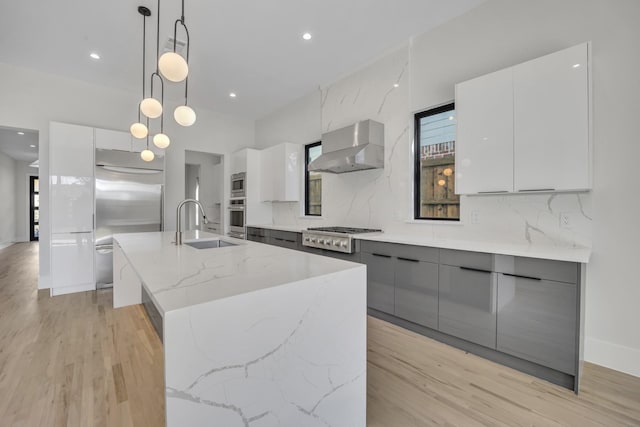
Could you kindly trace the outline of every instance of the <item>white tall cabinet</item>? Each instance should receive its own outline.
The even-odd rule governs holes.
[[[590,93],[589,72],[589,42],[579,45],[456,85],[457,133],[456,140],[456,193],[461,194],[554,191],[583,191],[591,189]]]
[[[52,284],[51,294],[56,295],[95,289],[93,252],[94,248],[94,195],[94,129],[89,127],[52,122],[49,131],[50,157],[49,161],[50,175],[51,248]]]

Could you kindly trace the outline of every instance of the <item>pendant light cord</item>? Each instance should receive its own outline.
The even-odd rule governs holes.
[[[143,32],[142,67],[142,99],[146,98],[145,97],[146,89],[145,91],[146,85],[146,81],[145,77],[146,73],[146,60],[145,62],[146,56],[146,20],[147,16],[143,15]],[[138,111],[138,123],[140,123],[141,115],[140,106],[139,102]],[[147,121],[148,122],[148,118]]]
[[[186,59],[187,65],[189,62],[190,40],[189,32],[187,27],[185,23],[185,15],[184,11],[185,7],[184,4],[184,0],[182,0],[181,5],[182,5],[181,12],[181,17],[174,22],[174,33],[173,52],[176,53],[177,47],[177,27],[179,23],[184,29],[187,38],[186,45]],[[185,80],[185,105],[187,105],[188,97],[188,74]]]
[[[163,108],[162,112],[160,116],[161,120],[160,133],[164,133],[164,80],[163,79],[159,72],[159,41],[160,19],[160,0],[157,0],[157,24],[156,47],[156,71],[151,74],[151,97],[153,97],[154,91],[154,77],[157,76],[160,81],[161,85],[161,104]]]

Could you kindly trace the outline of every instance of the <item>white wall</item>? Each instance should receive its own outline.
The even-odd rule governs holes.
[[[323,176],[323,224],[382,227],[385,231],[439,237],[558,246],[585,245],[593,247],[593,255],[587,271],[586,360],[640,376],[640,336],[634,326],[640,324],[640,312],[636,307],[640,297],[640,287],[634,266],[640,230],[634,223],[640,211],[640,201],[636,188],[640,178],[637,160],[640,156],[638,109],[640,52],[635,45],[640,38],[640,3],[634,0],[543,0],[534,2],[522,0],[491,0],[472,11],[408,42],[406,46],[324,89],[320,97],[315,92],[258,121],[256,125],[256,142],[263,147],[284,141],[306,144],[318,139],[322,133],[368,117],[385,123],[385,169],[348,174]],[[455,83],[589,40],[593,42],[593,76],[594,190],[590,193],[465,197],[462,201],[462,224],[456,225],[406,223],[412,217],[412,157],[413,113],[453,100]],[[274,204],[274,222],[282,224],[318,225],[318,221],[299,218],[300,208],[297,203]],[[559,227],[559,212],[569,212],[572,222],[570,230]],[[480,223],[471,225],[470,216],[474,210],[479,212]]]
[[[0,249],[4,248],[15,241],[15,229],[16,225],[15,210],[15,177],[16,161],[12,158],[1,152],[0,153]]]
[[[48,176],[49,144],[49,121],[57,121],[125,131],[137,117],[138,92],[134,93],[89,84],[82,82],[0,63],[0,124],[9,127],[34,129],[39,131],[39,142],[40,176]],[[167,101],[169,112],[165,121],[165,131],[173,140],[167,152],[166,166],[165,225],[168,230],[175,229],[175,206],[184,196],[184,149],[190,149],[200,151],[227,154],[254,143],[254,123],[246,119],[220,114],[195,107],[198,115],[197,123],[189,128],[182,128],[173,122],[171,115],[176,104]],[[50,273],[48,183],[45,178],[41,182],[41,192],[40,289],[49,287]],[[225,190],[228,186],[228,174],[225,172]],[[193,90],[197,90],[197,82],[191,82]]]
[[[30,186],[29,185],[29,177],[34,175],[38,177],[38,168],[29,167],[30,162],[16,161],[15,176],[15,198],[16,226],[15,231],[16,235],[15,242],[28,242],[30,239],[29,228],[30,224],[29,199]]]

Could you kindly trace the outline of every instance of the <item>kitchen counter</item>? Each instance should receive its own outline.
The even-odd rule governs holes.
[[[114,235],[114,305],[141,304],[143,294],[148,296],[161,316],[165,374],[167,425],[204,425],[245,426],[254,421],[256,425],[365,426],[366,412],[366,269],[363,265],[204,232],[185,232],[183,240],[224,240],[238,245],[208,249],[196,249],[187,245],[175,246],[173,231]]]
[[[458,240],[436,239],[419,236],[399,234],[373,233],[364,235],[358,235],[357,238],[361,240],[375,241],[449,249],[488,253],[544,259],[584,263],[588,263],[592,249],[585,247],[562,247],[538,245],[525,245],[517,243],[501,242],[489,242],[465,240]]]
[[[362,240],[375,241],[449,249],[517,256],[572,262],[586,263],[590,260],[591,248],[579,246],[573,247],[566,247],[546,245],[535,245],[507,242],[492,242],[455,239],[443,239],[431,238],[421,235],[378,233],[355,234],[355,239]],[[272,225],[250,225],[252,227],[297,232],[301,232],[307,229],[302,226]]]

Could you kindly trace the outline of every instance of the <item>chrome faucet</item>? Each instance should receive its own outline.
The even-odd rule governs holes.
[[[178,245],[182,245],[181,217],[181,210],[182,206],[188,203],[195,203],[199,208],[203,218],[203,223],[207,225],[208,221],[203,207],[199,201],[194,199],[185,199],[178,204],[177,209],[176,215],[177,219],[176,225],[175,244]]]

